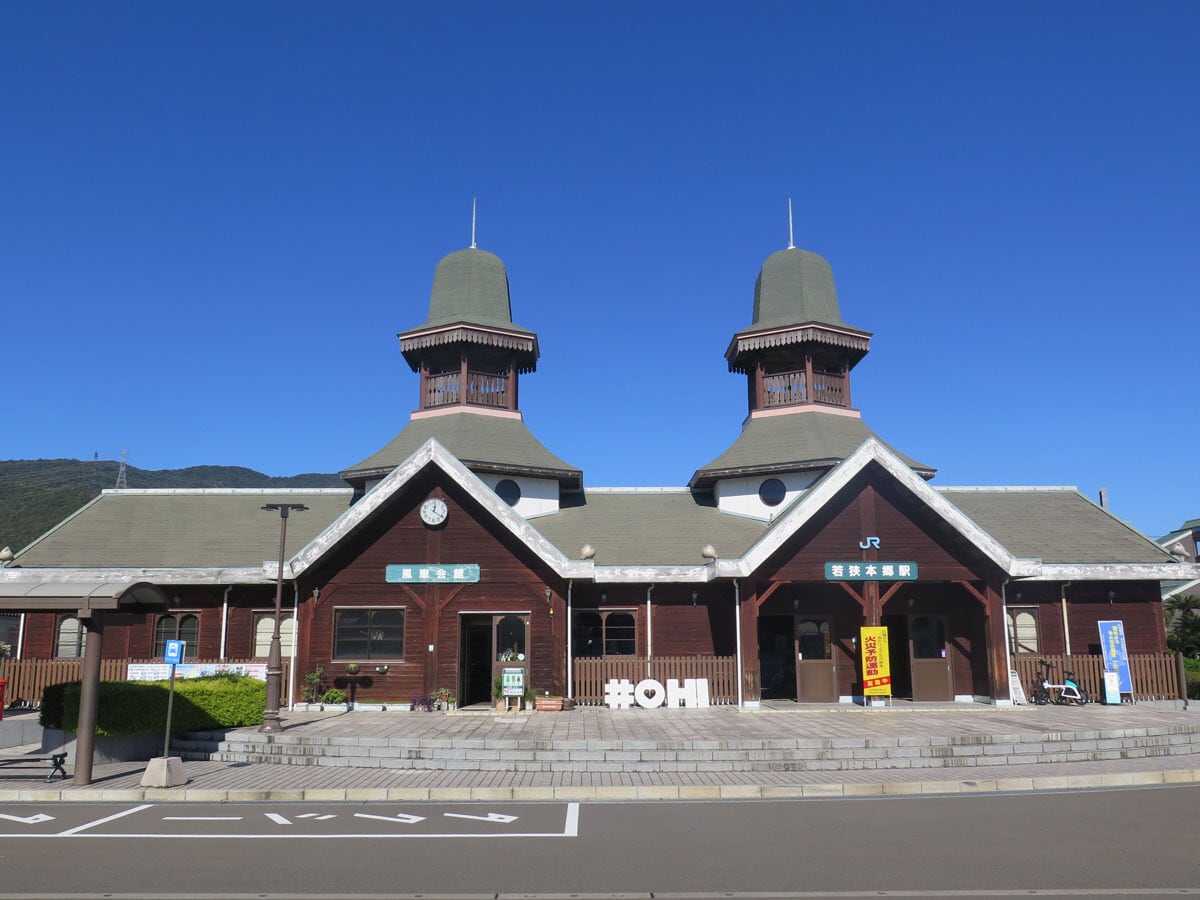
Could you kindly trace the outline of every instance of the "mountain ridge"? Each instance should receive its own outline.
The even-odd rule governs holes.
[[[0,548],[8,545],[15,553],[34,541],[105,490],[115,487],[121,463],[109,460],[60,459],[0,460]],[[290,476],[270,476],[246,467],[205,465],[176,469],[148,470],[126,465],[126,487],[132,488],[315,488],[347,486],[337,474],[307,473]]]

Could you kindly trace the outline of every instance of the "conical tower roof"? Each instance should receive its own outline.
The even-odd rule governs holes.
[[[512,322],[508,277],[504,264],[496,254],[474,248],[469,248],[449,254],[438,263],[435,271],[427,321],[417,331],[457,323],[464,323],[507,330],[526,331]]]
[[[516,352],[517,370],[523,372],[535,371],[539,354],[536,333],[512,323],[508,278],[504,263],[495,254],[472,247],[446,255],[436,266],[426,323],[399,334],[402,353],[412,369],[417,371],[422,353],[432,347],[468,344],[480,345]]]
[[[815,253],[794,247],[773,253],[761,267],[755,286],[752,330],[787,327],[804,323],[816,322],[838,327],[848,327],[841,317],[831,266],[825,259]]]

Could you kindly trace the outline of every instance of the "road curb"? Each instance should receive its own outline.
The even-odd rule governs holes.
[[[106,789],[65,787],[0,790],[0,802],[153,802],[157,803],[202,802],[487,802],[505,801],[522,802],[596,802],[789,799],[841,799],[870,797],[951,795],[1076,790],[1107,788],[1200,784],[1200,768],[1175,770],[955,780],[787,784],[669,785],[613,785],[591,786],[473,787],[302,789],[221,789],[181,786],[177,788]]]

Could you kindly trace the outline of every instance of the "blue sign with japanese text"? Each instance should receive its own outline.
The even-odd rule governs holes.
[[[845,561],[845,562],[825,562],[825,579],[832,581],[915,581],[918,577],[918,567],[916,562]]]
[[[387,583],[477,583],[480,579],[480,568],[478,564],[388,564],[385,570],[385,579]]]
[[[1103,620],[1098,622],[1101,641],[1101,650],[1104,658],[1106,671],[1119,673],[1119,692],[1133,694],[1133,687],[1122,620]]]

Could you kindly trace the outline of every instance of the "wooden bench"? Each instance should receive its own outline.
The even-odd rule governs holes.
[[[53,778],[56,773],[60,774],[64,780],[68,777],[64,765],[68,753],[64,751],[50,754],[0,754],[0,766],[19,767],[30,767],[30,764],[49,762],[51,766],[51,770],[45,779],[45,783],[51,783]]]

